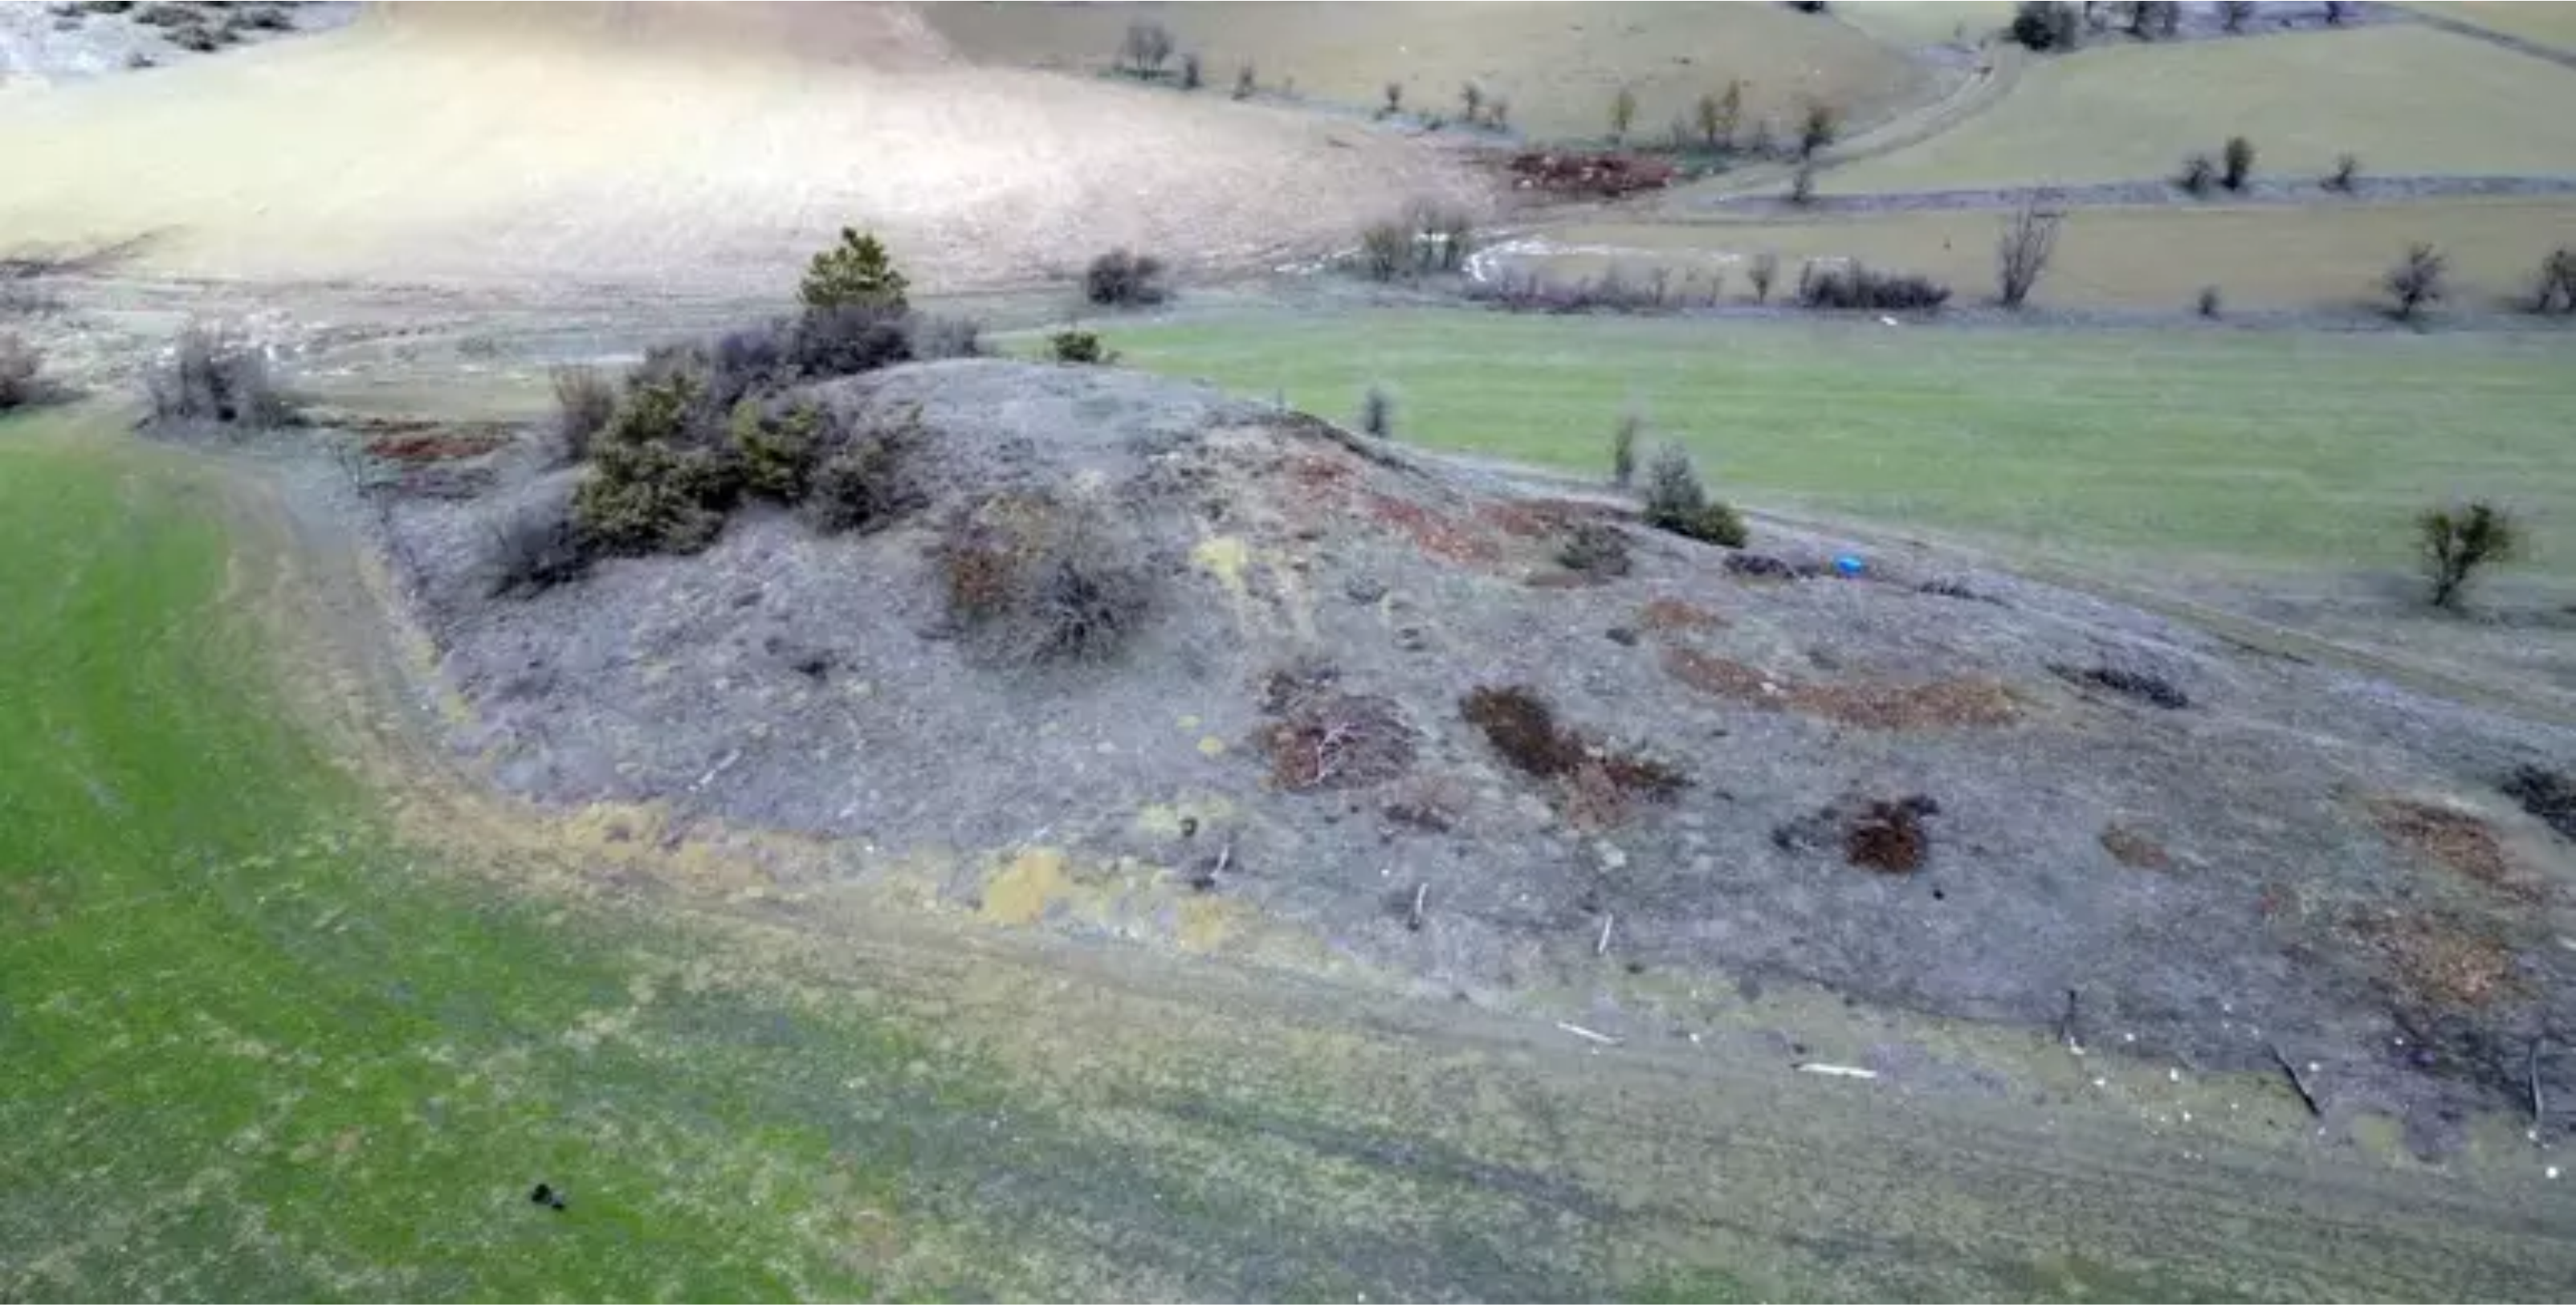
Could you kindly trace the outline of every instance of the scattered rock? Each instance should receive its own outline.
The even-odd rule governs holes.
[[[2576,776],[2527,764],[2517,768],[2501,787],[2505,795],[2514,798],[2528,813],[2541,820],[2564,838],[2576,842]]]

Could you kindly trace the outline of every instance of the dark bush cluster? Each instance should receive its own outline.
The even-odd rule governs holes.
[[[489,592],[494,596],[530,595],[577,578],[588,568],[589,556],[579,530],[561,502],[550,504],[530,504],[512,510],[487,526]]]
[[[779,397],[795,384],[859,374],[919,357],[974,356],[982,351],[975,323],[911,313],[904,301],[905,280],[873,237],[846,231],[837,247],[817,256],[799,292],[806,306],[798,317],[652,349],[618,394],[594,370],[568,369],[557,373],[558,429],[570,453],[592,469],[573,497],[572,525],[582,550],[616,554],[696,551],[714,541],[729,511],[748,497],[795,507],[813,527],[826,532],[870,528],[906,510],[918,499],[903,480],[902,455],[919,432],[917,411],[877,430],[847,430],[821,409]]]
[[[1675,446],[1661,447],[1649,464],[1642,513],[1648,525],[1670,533],[1731,548],[1742,548],[1748,540],[1748,531],[1740,515],[1729,505],[1711,499],[1688,455]]]
[[[2576,842],[2576,775],[2551,770],[2537,765],[2525,764],[2517,767],[2502,785],[2502,792],[2518,801],[2528,813],[2541,820],[2562,837]]]
[[[2082,23],[2077,5],[2046,0],[2021,0],[2007,30],[2010,39],[2034,51],[2069,50],[2076,48],[2080,42]]]
[[[2504,508],[2482,500],[2451,507],[2427,510],[2417,517],[2418,542],[2429,588],[2428,599],[2435,608],[2455,608],[2470,582],[2485,568],[2513,561],[2521,549],[2521,534],[2517,521]]]
[[[1723,272],[1714,273],[1704,287],[1689,278],[1678,288],[1672,284],[1669,269],[1657,267],[1646,277],[1632,280],[1616,266],[1595,277],[1556,282],[1529,271],[1504,271],[1489,280],[1470,282],[1461,293],[1467,300],[1512,312],[1577,313],[1657,313],[1718,305],[1723,291]]]
[[[273,382],[265,352],[244,336],[224,327],[195,323],[182,330],[169,358],[148,374],[145,385],[155,418],[167,422],[200,422],[260,430],[292,423],[294,409]]]
[[[1627,536],[1618,528],[1605,522],[1586,521],[1576,524],[1561,543],[1557,555],[1557,562],[1569,571],[1597,579],[1612,579],[1628,574],[1632,566]]]
[[[1472,249],[1473,219],[1465,209],[1425,201],[1415,205],[1402,217],[1373,223],[1362,231],[1355,267],[1368,279],[1382,281],[1461,270]]]
[[[555,433],[568,460],[578,461],[587,457],[591,441],[616,412],[617,388],[600,369],[583,364],[555,368],[549,376],[556,404]]]
[[[1831,310],[1933,311],[1940,309],[1952,294],[1949,286],[1922,274],[1881,272],[1856,262],[1837,266],[1809,263],[1803,267],[1797,290],[1797,302],[1804,308]]]
[[[1105,365],[1116,362],[1117,354],[1106,349],[1096,333],[1076,328],[1069,328],[1049,336],[1050,355],[1056,362],[1083,365]]]
[[[35,404],[46,396],[42,376],[43,354],[13,332],[0,331],[0,413]]]
[[[2554,250],[2544,258],[2535,276],[2530,304],[2531,311],[2545,315],[2553,313],[2576,314],[2576,247],[2562,247]]]
[[[1148,306],[1162,303],[1170,293],[1162,281],[1166,267],[1160,259],[1120,248],[1098,256],[1089,264],[1084,281],[1085,297],[1092,304],[1106,306]]]

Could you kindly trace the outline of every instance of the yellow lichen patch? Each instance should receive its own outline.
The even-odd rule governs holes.
[[[1177,719],[1177,726],[1183,732],[1192,732],[1198,730],[1203,722],[1200,716],[1193,714],[1182,714]]]
[[[1218,535],[1204,539],[1192,549],[1192,562],[1224,586],[1239,600],[1248,597],[1245,575],[1251,559],[1249,546],[1239,537]]]
[[[1236,934],[1243,921],[1243,909],[1227,899],[1201,895],[1185,899],[1178,909],[1177,942],[1185,951],[1203,952],[1215,950]]]
[[[1014,925],[1029,925],[1041,919],[1050,904],[1069,892],[1072,886],[1066,874],[1066,858],[1060,849],[1031,847],[1012,856],[984,886],[979,914],[986,921]]]
[[[1213,734],[1201,738],[1197,745],[1198,751],[1209,758],[1218,758],[1226,752],[1227,746],[1223,739]]]

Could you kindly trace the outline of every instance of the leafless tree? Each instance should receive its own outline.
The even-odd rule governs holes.
[[[1996,263],[2000,304],[2008,309],[2020,309],[2051,260],[2064,219],[2063,212],[2043,207],[2038,197],[2031,198],[2005,220],[1997,242]]]
[[[2223,30],[2231,34],[2241,33],[2247,20],[2251,18],[2256,10],[2253,0],[2222,0],[2219,6]]]
[[[2445,278],[2448,260],[2430,244],[2420,242],[2410,246],[2405,256],[2383,278],[2383,288],[2392,300],[2395,316],[2402,321],[2411,321],[2425,305],[2437,302],[2446,296]]]
[[[1635,118],[1639,104],[1632,88],[1622,85],[1615,94],[1609,108],[1609,121],[1613,142],[1623,141]]]
[[[1757,302],[1766,304],[1778,271],[1778,257],[1775,253],[1765,252],[1755,256],[1749,263],[1748,276],[1756,295]]]

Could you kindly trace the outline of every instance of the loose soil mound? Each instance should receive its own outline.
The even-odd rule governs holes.
[[[1629,526],[1628,572],[1544,589],[1579,505],[1533,508],[1483,481],[1315,420],[1116,370],[966,361],[908,366],[811,391],[853,422],[919,409],[915,509],[875,534],[821,538],[784,512],[745,509],[703,555],[602,560],[586,577],[525,599],[493,599],[480,564],[492,522],[568,492],[571,473],[515,474],[481,502],[397,499],[389,520],[447,674],[479,711],[458,742],[505,786],[549,801],[660,800],[677,814],[847,839],[854,875],[897,875],[963,907],[983,902],[996,857],[1037,846],[1062,854],[1064,873],[1011,913],[1150,937],[1222,907],[1467,991],[1578,982],[1607,968],[1805,978],[1932,1012],[2050,1027],[2078,989],[2087,1018],[2205,1066],[2269,1066],[2268,1036],[2337,1063],[2338,1097],[2417,1114],[2518,1098],[2527,1085],[2486,1050],[2521,1043],[2576,989],[2556,862],[2525,899],[2462,887],[2432,910],[2414,843],[2385,837],[2360,793],[2485,791],[2518,760],[2576,751],[2576,739],[2234,650],[2148,616],[1990,573],[1965,578],[1996,604],[1927,595],[1903,558],[1873,559],[1869,579],[1748,585],[1727,576],[1722,551]],[[996,663],[951,618],[941,566],[944,521],[1038,495],[1084,505],[1153,590],[1115,653],[1075,664]],[[2191,711],[2110,710],[2050,668],[2105,664],[2192,685]],[[1774,535],[1762,547],[1802,557],[1813,543]],[[2576,1061],[2546,1087],[2576,1093]],[[2403,1036],[2419,1061],[2382,1054]]]

